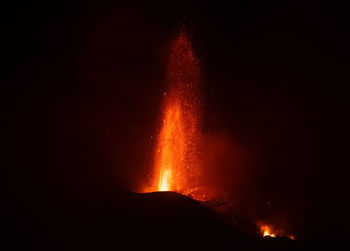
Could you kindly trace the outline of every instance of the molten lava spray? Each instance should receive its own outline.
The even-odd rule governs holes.
[[[189,37],[181,30],[172,44],[167,69],[167,73],[166,78],[168,91],[164,93],[164,97],[162,111],[162,125],[157,140],[157,144],[155,150],[154,163],[155,177],[153,186],[153,190],[162,191],[176,191],[180,192],[196,185],[199,174],[199,149],[200,135],[199,131],[200,109],[200,93],[199,89],[200,77],[200,71],[197,58],[195,57]]]

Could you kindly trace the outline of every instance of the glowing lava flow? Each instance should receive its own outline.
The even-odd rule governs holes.
[[[168,92],[164,93],[163,108],[163,122],[157,140],[154,163],[155,177],[153,186],[153,190],[162,191],[176,191],[180,192],[195,184],[198,173],[198,146],[200,138],[199,128],[199,114],[200,94],[199,89],[200,75],[200,71],[197,58],[194,55],[191,42],[184,32],[180,32],[174,41],[171,48],[166,77],[168,86]]]

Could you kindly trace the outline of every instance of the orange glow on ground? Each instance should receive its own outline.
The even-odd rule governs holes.
[[[291,234],[288,234],[287,237],[293,240],[295,240],[295,236]]]
[[[167,74],[166,78],[168,90],[164,95],[162,114],[162,124],[158,136],[155,149],[154,164],[154,179],[152,187],[152,191],[175,191],[180,192],[195,185],[198,174],[198,146],[200,138],[199,128],[199,108],[200,100],[199,83],[200,71],[197,58],[195,57],[192,49],[192,45],[187,35],[181,31],[172,44],[167,69]]]

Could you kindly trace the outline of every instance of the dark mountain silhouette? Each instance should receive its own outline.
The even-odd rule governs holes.
[[[10,250],[113,250],[200,250],[205,249],[263,250],[298,250],[302,247],[298,243],[287,238],[260,238],[246,234],[226,222],[223,216],[192,199],[174,192],[159,192],[140,194],[124,191],[110,196],[105,196],[99,199],[73,205],[69,209],[66,204],[54,209],[44,205],[36,207],[31,213],[25,212],[17,212],[15,229],[16,233],[12,232],[9,244]]]

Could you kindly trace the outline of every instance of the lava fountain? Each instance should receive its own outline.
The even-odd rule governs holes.
[[[180,31],[178,35],[172,43],[166,72],[167,90],[164,94],[162,110],[162,123],[156,144],[154,158],[154,178],[152,188],[153,191],[175,191],[180,192],[196,185],[199,175],[199,152],[200,134],[199,130],[200,114],[200,70],[198,60],[194,54],[191,41],[184,31]]]

